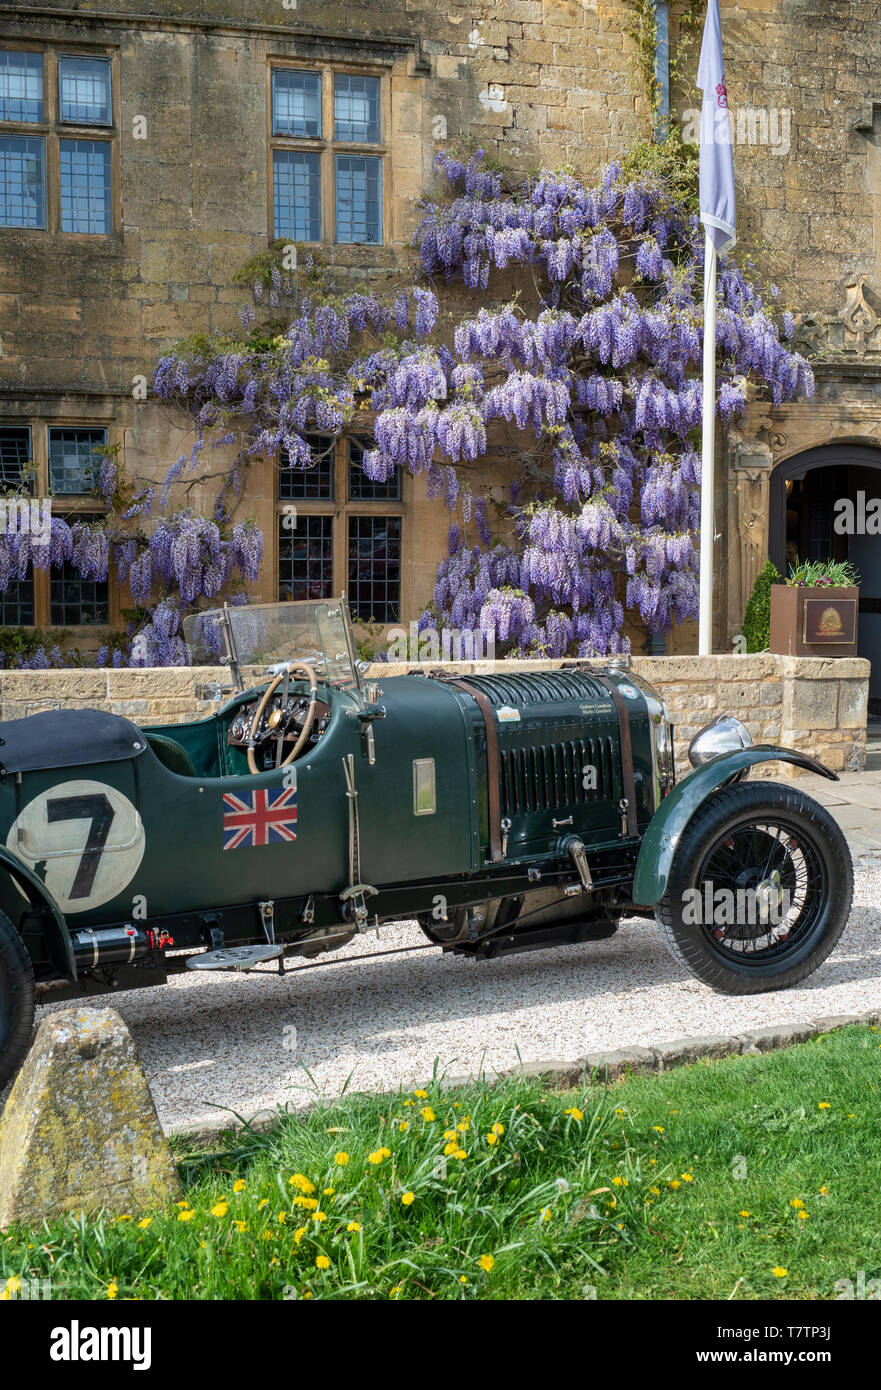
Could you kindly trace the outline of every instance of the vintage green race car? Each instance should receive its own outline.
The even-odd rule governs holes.
[[[140,728],[122,717],[94,710],[48,711],[0,724],[0,1085],[15,1072],[30,1041],[37,995],[50,1000],[155,985],[182,968],[284,970],[290,957],[316,957],[386,923],[414,918],[441,949],[480,958],[607,937],[626,914],[654,912],[668,947],[688,970],[718,991],[750,993],[800,982],[830,954],[848,920],[853,873],[846,843],[830,813],[794,787],[743,781],[751,765],[777,759],[826,772],[803,753],[754,744],[736,720],[717,719],[692,743],[690,775],[674,782],[672,733],[662,699],[623,662],[457,676],[441,667],[365,682],[357,663],[344,599],[212,610],[186,622],[194,662],[227,660],[237,690],[212,717],[172,726]],[[241,671],[251,663],[263,668],[257,684],[245,690]]]

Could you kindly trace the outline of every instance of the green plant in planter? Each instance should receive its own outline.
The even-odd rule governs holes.
[[[757,577],[745,613],[742,631],[746,642],[747,653],[754,653],[767,651],[770,640],[770,616],[771,588],[773,584],[782,582],[782,577],[770,559],[764,566]]]
[[[790,567],[790,574],[786,581],[787,586],[800,587],[850,587],[860,585],[860,574],[850,562],[827,560],[823,561],[800,562],[796,565]]]

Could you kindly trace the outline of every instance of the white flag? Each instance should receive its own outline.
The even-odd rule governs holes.
[[[708,0],[708,5],[697,79],[703,94],[700,139],[700,199],[701,219],[717,251],[721,252],[734,245],[736,238],[736,216],[733,156],[721,36],[719,0]]]

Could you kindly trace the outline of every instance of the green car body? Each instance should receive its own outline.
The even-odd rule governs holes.
[[[747,747],[713,758],[674,786],[672,737],[662,699],[622,663],[461,676],[418,668],[365,687],[354,662],[326,658],[310,695],[310,682],[291,669],[266,709],[281,709],[275,732],[254,719],[268,680],[238,692],[207,719],[142,729],[119,716],[91,711],[52,711],[0,724],[0,909],[24,946],[37,991],[53,999],[163,983],[169,971],[194,966],[284,968],[289,958],[322,954],[386,923],[413,917],[443,949],[480,957],[610,936],[621,916],[661,903],[683,835],[708,800],[758,762],[773,758],[819,767],[804,755],[770,747]],[[279,766],[311,698],[320,717],[295,762]],[[2,956],[0,952],[0,1050],[3,1044]],[[248,746],[259,763],[256,774],[248,766]]]

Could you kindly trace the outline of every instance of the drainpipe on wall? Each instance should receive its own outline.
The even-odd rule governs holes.
[[[659,100],[655,116],[654,130],[656,139],[659,143],[666,140],[669,127],[670,111],[669,56],[669,0],[654,0],[656,32],[654,72]]]

